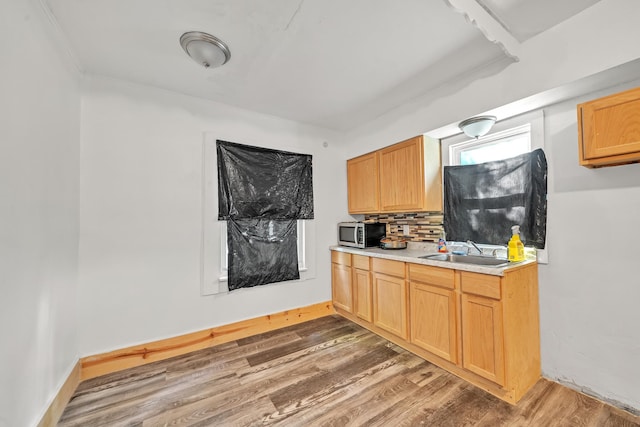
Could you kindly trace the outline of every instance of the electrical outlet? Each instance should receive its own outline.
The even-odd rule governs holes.
[[[403,225],[403,235],[408,236],[410,233],[410,229],[409,225]]]

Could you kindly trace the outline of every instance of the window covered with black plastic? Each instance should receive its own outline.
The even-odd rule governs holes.
[[[444,224],[447,240],[462,241],[470,240],[480,243],[506,245],[511,237],[511,227],[519,224],[524,245],[540,248],[545,248],[547,205],[546,201],[547,189],[547,164],[545,155],[541,148],[531,152],[508,159],[473,165],[444,167]]]
[[[233,219],[228,221],[228,249],[229,253],[228,276],[228,284],[229,290],[262,285],[270,283],[299,279],[297,248],[297,220]]]
[[[228,248],[228,284],[229,290],[299,279],[297,240],[297,219],[313,219],[312,156],[301,154],[244,145],[218,140],[217,144],[219,220],[228,220],[227,244]]]
[[[312,156],[308,155],[244,145],[218,140],[217,145],[218,171],[218,219],[241,218],[289,219],[313,219]]]

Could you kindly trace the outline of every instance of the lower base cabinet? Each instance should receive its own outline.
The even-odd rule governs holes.
[[[410,286],[411,318],[411,342],[416,345],[450,362],[457,363],[456,298],[455,291],[420,283],[411,282]]]
[[[345,267],[352,259],[339,261],[332,253],[333,289],[334,305],[338,313],[349,319],[508,402],[515,403],[540,379],[540,354],[537,264],[533,263],[513,267],[504,271],[502,276],[483,274],[372,257],[369,264],[361,259],[349,268]]]
[[[373,324],[404,339],[408,339],[407,300],[407,295],[405,279],[374,272],[373,277],[374,302],[373,306],[374,316]]]
[[[463,361],[463,367],[500,385],[505,385],[504,368],[504,363],[502,306],[500,301],[473,295],[463,294],[461,306],[462,321]]]
[[[349,313],[353,313],[353,296],[352,279],[351,254],[349,254],[338,252],[332,252],[332,298],[334,306],[339,308]]]
[[[369,322],[373,322],[373,310],[372,303],[373,297],[371,276],[369,270],[355,269],[354,267],[353,272],[353,282],[356,296],[355,307],[355,314],[360,318]]]

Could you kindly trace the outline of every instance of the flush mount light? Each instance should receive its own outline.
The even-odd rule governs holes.
[[[496,116],[479,116],[470,118],[463,121],[459,123],[458,127],[468,136],[476,139],[487,134],[496,121]]]
[[[231,55],[228,46],[223,42],[217,38],[209,34],[202,32],[193,31],[184,33],[180,38],[180,43],[185,52],[196,62],[206,68],[213,68],[221,66],[229,60]]]

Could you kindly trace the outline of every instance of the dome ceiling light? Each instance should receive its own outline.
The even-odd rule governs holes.
[[[497,119],[495,116],[484,115],[486,116],[480,116],[474,117],[461,121],[458,126],[467,136],[478,139],[478,138],[487,134],[495,123]]]
[[[203,32],[194,31],[184,33],[180,38],[180,44],[186,53],[196,62],[206,68],[215,68],[223,65],[229,61],[231,55],[228,47],[224,42],[213,36]]]

